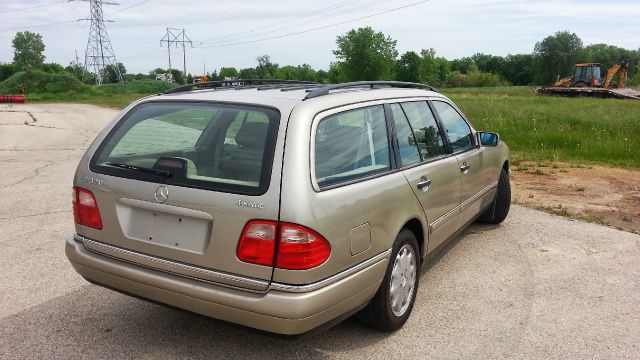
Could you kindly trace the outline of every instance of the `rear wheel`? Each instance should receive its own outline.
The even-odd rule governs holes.
[[[384,331],[393,331],[401,328],[411,314],[417,292],[420,267],[418,244],[415,235],[409,230],[403,229],[396,238],[391,256],[384,279],[377,293],[368,305],[358,313],[357,317],[366,325]]]
[[[585,88],[589,86],[584,82],[580,81],[582,82],[578,82],[573,86],[576,87],[581,88]]]
[[[478,219],[482,222],[494,224],[498,224],[504,221],[509,213],[511,201],[511,191],[508,170],[502,169],[498,183],[498,186],[496,191],[496,195],[492,203],[484,214]]]

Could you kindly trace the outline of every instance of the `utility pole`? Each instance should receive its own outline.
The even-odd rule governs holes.
[[[170,49],[173,44],[177,48],[179,44],[183,47],[183,75],[185,79],[187,75],[186,68],[186,45],[187,43],[193,47],[192,41],[186,34],[185,29],[166,28],[167,34],[160,40],[161,46],[165,43],[167,44],[168,51],[169,69],[171,73],[171,53]]]
[[[104,14],[102,8],[103,5],[119,5],[118,3],[104,0],[79,0],[89,2],[90,6],[90,18],[85,20],[91,20],[89,36],[85,53],[85,63],[84,65],[85,73],[95,73],[96,85],[102,85],[104,78],[104,74],[106,66],[113,65],[119,82],[122,82],[122,76],[105,26],[105,22],[112,22],[108,20],[104,20]]]

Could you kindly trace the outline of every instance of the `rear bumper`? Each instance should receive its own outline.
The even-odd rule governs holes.
[[[276,333],[291,335],[305,333],[361,306],[374,296],[384,275],[388,261],[388,252],[358,271],[353,273],[334,282],[321,282],[315,285],[299,286],[278,285],[263,292],[248,291],[197,280],[140,266],[99,254],[89,250],[80,242],[70,238],[66,243],[66,254],[76,271],[88,280],[137,296],[181,308],[218,319]]]

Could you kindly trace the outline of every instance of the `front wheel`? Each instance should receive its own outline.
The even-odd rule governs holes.
[[[382,283],[377,293],[368,305],[358,313],[358,317],[365,325],[384,331],[394,331],[402,327],[407,320],[412,310],[417,293],[420,269],[419,249],[415,235],[409,230],[403,229],[396,238],[389,263]]]
[[[482,222],[494,224],[500,224],[505,220],[510,210],[511,198],[511,192],[510,185],[508,170],[502,169],[499,179],[495,197],[492,203],[484,214],[478,219]]]

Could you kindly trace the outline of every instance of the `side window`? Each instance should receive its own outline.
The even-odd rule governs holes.
[[[443,124],[447,136],[452,147],[454,153],[465,151],[473,147],[475,143],[470,127],[464,119],[450,104],[439,101],[434,101],[433,104]]]
[[[401,105],[408,119],[415,136],[418,147],[423,160],[428,160],[446,154],[446,149],[444,145],[443,138],[438,128],[436,120],[431,111],[426,101],[419,102],[408,102]]]
[[[387,130],[383,106],[379,105],[345,112],[333,115],[321,120],[318,124],[315,135],[315,174],[317,183],[321,187],[355,179],[385,171],[390,169],[390,155]]]
[[[401,166],[407,166],[421,162],[421,157],[417,145],[416,139],[406,116],[404,112],[399,104],[391,104],[390,106],[394,121],[398,142]]]

